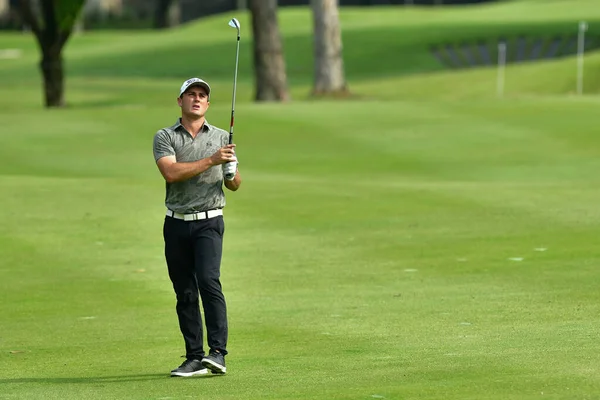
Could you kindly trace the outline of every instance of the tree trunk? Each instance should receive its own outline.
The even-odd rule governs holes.
[[[44,82],[45,101],[46,107],[62,107],[65,105],[64,96],[64,78],[63,63],[61,51],[55,51],[52,49],[45,49],[40,64]]]
[[[0,3],[5,2],[4,9],[0,10],[0,20],[6,29],[13,30],[23,30],[23,24],[22,20],[19,15],[16,5],[10,1],[6,0],[0,0]]]
[[[155,11],[154,26],[155,29],[164,29],[170,27],[170,19],[169,17],[172,0],[157,0],[157,3]]]
[[[311,0],[314,28],[314,47],[315,79],[314,83],[313,94],[317,95],[328,94],[347,94],[342,53],[342,43],[337,0]]]
[[[57,1],[44,1],[33,3],[29,0],[19,0],[18,4],[21,17],[35,35],[42,55],[40,66],[44,83],[44,94],[46,107],[61,107],[65,105],[64,94],[64,78],[62,50],[70,35],[85,1],[81,0]]]
[[[155,9],[154,22],[154,29],[164,29],[179,25],[181,21],[181,13],[179,7],[179,0],[157,0],[157,5]]]
[[[252,17],[252,26],[254,41],[254,51],[253,51],[256,82],[256,101],[285,101],[289,100],[289,95],[287,87],[287,79],[283,54],[282,43],[277,20],[277,0],[249,0],[248,4]]]

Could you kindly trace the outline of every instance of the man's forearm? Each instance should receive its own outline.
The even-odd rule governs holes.
[[[170,183],[183,181],[193,177],[204,172],[213,166],[213,164],[210,158],[206,158],[191,162],[177,162],[172,164],[167,168],[166,173],[165,179]]]
[[[236,191],[239,187],[241,184],[241,177],[238,170],[236,172],[235,176],[233,180],[225,180],[225,185],[228,189],[232,191]]]

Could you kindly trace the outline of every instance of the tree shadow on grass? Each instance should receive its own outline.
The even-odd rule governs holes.
[[[80,384],[103,383],[113,383],[122,382],[143,381],[160,380],[169,379],[178,380],[201,379],[206,379],[220,376],[216,374],[211,374],[186,378],[178,377],[171,377],[169,374],[162,373],[158,374],[123,375],[110,376],[92,377],[85,377],[71,378],[67,377],[55,378],[50,377],[40,378],[33,377],[29,378],[0,379],[0,385],[11,384],[37,383],[40,384]]]

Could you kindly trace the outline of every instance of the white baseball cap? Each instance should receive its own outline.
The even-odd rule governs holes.
[[[179,97],[190,87],[194,85],[199,85],[203,87],[206,91],[206,93],[209,97],[211,90],[209,84],[203,80],[199,78],[191,78],[183,82],[183,83],[180,89],[179,96]]]

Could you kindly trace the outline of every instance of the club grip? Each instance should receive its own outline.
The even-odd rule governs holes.
[[[229,140],[229,144],[232,144],[233,142],[233,138],[234,120],[234,109],[232,108],[230,123]]]

